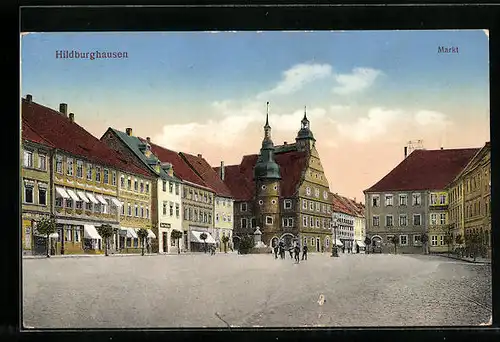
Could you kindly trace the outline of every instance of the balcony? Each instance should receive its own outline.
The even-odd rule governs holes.
[[[432,204],[432,203],[428,206],[433,210],[447,210],[449,206],[449,203],[441,204],[442,203],[438,203]]]

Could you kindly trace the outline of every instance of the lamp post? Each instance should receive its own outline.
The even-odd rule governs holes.
[[[336,243],[337,238],[336,240],[337,233],[336,235],[337,229],[337,216],[334,212],[332,215],[332,234],[333,238],[332,249],[332,253],[331,257],[339,257]]]

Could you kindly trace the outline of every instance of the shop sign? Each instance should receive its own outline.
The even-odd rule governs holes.
[[[169,223],[160,223],[160,227],[163,228],[171,228],[171,224]]]

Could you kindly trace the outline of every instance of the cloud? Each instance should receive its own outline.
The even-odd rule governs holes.
[[[337,127],[338,127],[339,134],[352,140],[359,142],[366,142],[374,138],[382,135],[388,131],[388,127],[396,122],[403,114],[401,110],[391,110],[378,107],[369,110],[367,116],[358,118],[354,123],[339,123]]]
[[[439,112],[427,110],[420,110],[414,115],[414,119],[416,123],[420,126],[430,127],[439,130],[446,129],[452,123],[445,114]]]
[[[343,74],[335,75],[334,78],[338,85],[333,88],[333,92],[339,95],[346,95],[362,91],[370,87],[375,81],[379,76],[383,74],[380,70],[369,68],[354,68],[350,74]]]
[[[261,93],[256,96],[259,100],[271,95],[284,95],[293,93],[301,89],[307,84],[319,79],[330,77],[332,73],[332,67],[328,64],[320,64],[302,63],[296,65],[289,69],[283,72],[282,80],[272,89]]]

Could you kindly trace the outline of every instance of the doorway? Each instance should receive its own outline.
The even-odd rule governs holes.
[[[316,251],[319,252],[320,250],[320,238],[316,238]]]
[[[162,251],[165,253],[167,253],[168,249],[167,239],[168,237],[168,233],[166,232],[162,232]]]

